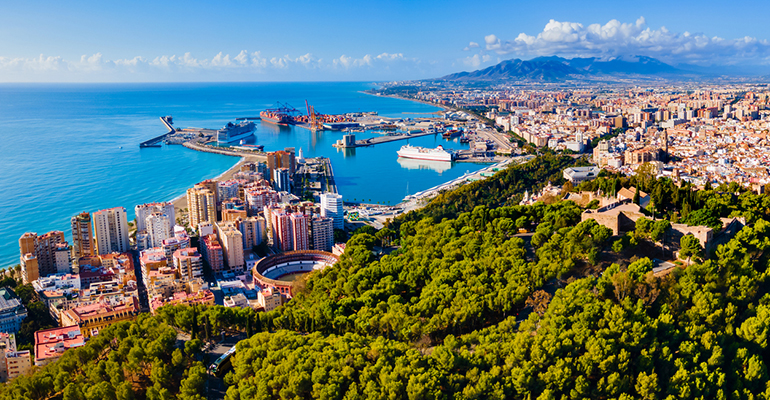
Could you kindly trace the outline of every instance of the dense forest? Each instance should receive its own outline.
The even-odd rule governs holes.
[[[592,220],[580,222],[583,209],[567,200],[519,207],[510,199],[551,179],[558,183],[562,166],[574,163],[570,157],[546,156],[443,195],[418,212],[413,212],[392,225],[400,247],[381,257],[371,251],[383,238],[365,229],[351,236],[340,263],[310,275],[301,291],[289,302],[271,314],[217,307],[163,307],[158,314],[107,328],[83,348],[66,351],[61,360],[0,388],[0,398],[125,399],[205,398],[205,367],[199,362],[202,343],[216,338],[221,332],[246,332],[249,338],[238,343],[232,371],[226,375],[227,399],[432,399],[436,398],[499,399],[635,398],[656,399],[749,399],[770,397],[767,342],[770,337],[770,296],[767,289],[769,235],[768,197],[729,186],[699,190],[641,174],[633,178],[608,175],[574,189],[615,193],[623,187],[637,186],[652,196],[650,218],[639,223],[636,231],[622,238]],[[727,216],[744,216],[749,224],[709,255],[693,244],[693,262],[657,276],[642,244],[653,246],[673,221],[713,224]],[[192,341],[177,341],[178,331],[190,334]],[[519,234],[522,226],[535,232]]]

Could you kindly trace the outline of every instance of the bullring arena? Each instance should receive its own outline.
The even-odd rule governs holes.
[[[298,251],[293,251],[266,257],[258,261],[254,266],[252,270],[255,285],[265,288],[272,287],[287,298],[291,298],[293,282],[279,279],[288,275],[311,272],[315,270],[321,270],[336,263],[339,259],[339,257],[331,253],[313,250],[302,250]]]

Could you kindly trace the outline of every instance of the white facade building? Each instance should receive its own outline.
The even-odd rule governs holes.
[[[157,203],[149,203],[135,206],[136,223],[137,231],[143,231],[147,230],[146,223],[146,218],[155,213],[165,214],[169,219],[173,225],[175,222],[175,212],[174,205],[169,202],[161,202]]]
[[[324,217],[332,218],[334,229],[344,229],[344,219],[343,198],[340,194],[328,193],[321,194],[321,215]]]
[[[124,253],[130,251],[128,225],[126,210],[122,206],[109,209],[101,210],[93,213],[94,232],[96,237],[97,255],[105,255],[114,252]]]
[[[149,237],[150,247],[161,247],[163,240],[167,239],[173,236],[172,231],[172,222],[167,215],[159,213],[154,213],[146,217],[145,222],[147,229],[147,233]]]

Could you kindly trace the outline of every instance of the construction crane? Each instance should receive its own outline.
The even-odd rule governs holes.
[[[313,131],[324,130],[323,123],[319,118],[319,114],[316,113],[313,106],[309,105],[308,101],[305,100],[309,121],[310,129]]]

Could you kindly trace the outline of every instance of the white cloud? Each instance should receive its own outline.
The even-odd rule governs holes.
[[[14,58],[6,57],[0,57],[0,70],[35,71],[57,71],[65,65],[61,57],[57,56],[45,56],[42,54],[35,58],[26,58],[18,57]]]
[[[333,60],[332,63],[335,67],[341,67],[347,69],[353,67],[372,67],[378,65],[386,65],[395,62],[407,61],[416,62],[418,60],[405,58],[402,53],[389,53],[385,52],[375,56],[367,54],[362,57],[357,59],[346,55],[343,55],[338,58]]]
[[[477,55],[467,57],[463,59],[463,63],[468,66],[475,68],[479,67],[480,66],[482,62],[481,58],[478,53]]]
[[[246,50],[242,50],[237,56],[233,58],[234,61],[240,65],[246,65],[248,61],[248,53]]]
[[[476,42],[471,41],[468,46],[467,46],[462,50],[467,51],[468,51],[474,48],[478,48],[480,47],[478,43]]]
[[[770,56],[770,42],[751,37],[747,37],[731,40],[718,37],[710,37],[702,33],[675,33],[662,26],[656,30],[648,27],[645,19],[641,17],[632,23],[623,23],[614,19],[604,24],[591,24],[586,26],[581,23],[550,20],[541,32],[531,35],[523,32],[511,40],[502,40],[493,34],[484,37],[484,50],[502,54],[512,54],[533,56],[544,55],[552,55],[592,57],[608,57],[626,55],[642,55],[654,57],[671,62],[722,62],[727,63],[750,59],[763,60]]]
[[[25,79],[20,77],[35,77],[31,80],[75,81],[80,80],[110,80],[109,76],[118,77],[122,80],[140,79],[139,76],[155,80],[163,76],[171,77],[175,80],[193,78],[197,76],[208,76],[216,80],[218,76],[229,79],[236,77],[254,79],[254,74],[272,73],[270,76],[297,77],[308,78],[313,75],[307,75],[299,71],[316,70],[315,76],[322,77],[325,72],[337,75],[343,71],[351,70],[369,71],[368,75],[377,76],[389,70],[391,65],[398,65],[413,68],[419,64],[419,60],[405,57],[402,53],[381,53],[377,55],[367,54],[360,58],[344,55],[326,62],[310,53],[298,56],[289,55],[268,57],[259,51],[253,52],[242,50],[233,55],[221,51],[208,58],[199,58],[188,52],[180,54],[158,55],[148,58],[137,56],[131,58],[107,59],[101,52],[83,55],[71,62],[62,58],[41,55],[35,58],[12,57],[0,57],[0,81]]]

